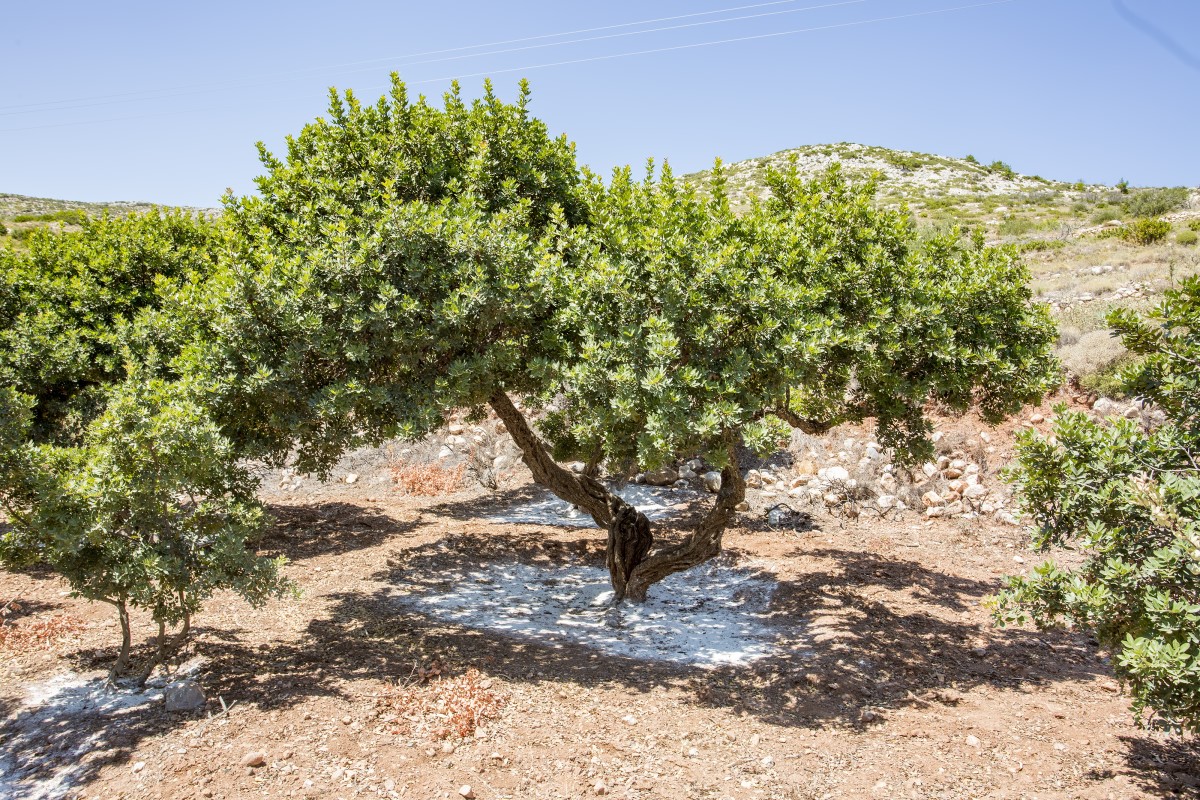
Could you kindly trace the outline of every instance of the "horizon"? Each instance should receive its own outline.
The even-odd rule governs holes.
[[[226,2],[185,9],[132,2],[114,11],[80,3],[13,10],[0,61],[17,80],[0,91],[0,145],[10,156],[0,177],[0,192],[37,198],[215,207],[227,187],[250,194],[261,171],[254,142],[280,153],[288,136],[327,111],[329,85],[352,89],[366,103],[383,94],[392,70],[433,103],[456,77],[467,100],[480,96],[485,76],[491,76],[501,99],[512,100],[522,77],[532,84],[531,112],[576,143],[579,162],[604,175],[622,164],[669,161],[680,175],[708,169],[717,157],[730,164],[804,146],[843,142],[958,158],[973,153],[983,164],[1002,159],[1021,174],[1110,186],[1124,178],[1134,186],[1200,186],[1200,169],[1189,132],[1197,128],[1196,54],[1168,32],[1200,29],[1200,4],[1150,0],[1136,4],[1074,0],[806,0],[615,3],[599,8],[550,3],[490,4],[473,0],[426,9],[360,0],[341,6],[331,25],[328,7],[295,3],[285,13]],[[371,19],[369,27],[338,24]],[[213,51],[238,57],[213,59]]]

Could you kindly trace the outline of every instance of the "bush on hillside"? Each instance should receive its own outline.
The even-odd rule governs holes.
[[[1065,568],[1048,561],[1029,576],[1007,578],[1007,589],[994,599],[996,620],[1006,624],[1031,619],[1042,627],[1069,621],[1090,630],[1115,654],[1114,669],[1133,695],[1135,712],[1155,716],[1170,726],[1200,731],[1200,370],[1200,278],[1192,277],[1177,291],[1168,291],[1161,305],[1144,321],[1125,308],[1111,311],[1108,321],[1138,360],[1121,375],[1125,391],[1164,411],[1166,423],[1151,430],[1130,419],[1097,420],[1083,413],[1060,410],[1051,438],[1030,430],[1019,436],[1017,462],[1011,474],[1024,507],[1036,524],[1035,547],[1073,547],[1087,555],[1081,567]]]
[[[1180,231],[1176,236],[1176,242],[1181,245],[1188,246],[1195,245],[1200,238],[1200,234],[1192,230]]]
[[[1141,218],[1147,218],[1158,217],[1181,208],[1188,202],[1189,190],[1184,187],[1145,189],[1131,194],[1124,202],[1124,208],[1129,215]]]
[[[1171,231],[1171,223],[1158,219],[1137,219],[1119,229],[1121,238],[1130,243],[1143,246],[1153,244],[1164,240]]]

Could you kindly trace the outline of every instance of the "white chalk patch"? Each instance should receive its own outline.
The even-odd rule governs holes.
[[[0,723],[0,798],[15,800],[38,800],[70,796],[112,755],[114,735],[150,705],[161,702],[168,682],[192,673],[186,668],[170,678],[162,676],[151,679],[143,691],[106,688],[106,674],[64,673],[28,687],[24,704]]]
[[[551,494],[547,493],[538,499],[514,506],[500,513],[486,516],[485,521],[516,524],[538,524],[574,527],[592,527],[596,524],[587,513]],[[651,520],[663,519],[677,514],[698,492],[631,484],[611,490],[627,502],[633,505]]]
[[[493,563],[452,576],[442,575],[439,588],[423,588],[397,598],[403,604],[450,622],[537,640],[548,645],[577,644],[617,656],[708,667],[747,664],[773,653],[773,636],[763,620],[776,582],[746,570],[733,568],[723,559],[671,576],[653,586],[646,603],[611,606],[613,595],[605,569],[580,566],[539,566],[521,563]]]

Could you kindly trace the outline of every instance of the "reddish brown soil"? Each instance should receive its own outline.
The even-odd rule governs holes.
[[[65,614],[84,626],[45,649],[0,648],[0,750],[25,761],[73,751],[93,735],[75,796],[140,798],[359,797],[457,798],[465,785],[478,799],[607,796],[645,798],[1123,798],[1192,796],[1200,771],[1195,742],[1137,728],[1104,656],[1084,634],[994,628],[982,603],[1027,546],[1024,532],[986,520],[845,522],[818,515],[808,531],[772,532],[752,514],[725,539],[735,557],[768,564],[779,584],[770,608],[781,651],[749,667],[704,669],[610,657],[581,647],[551,646],[439,622],[389,600],[389,591],[410,579],[501,557],[538,563],[603,562],[599,531],[489,524],[473,519],[484,508],[531,492],[525,485],[494,496],[471,490],[439,499],[409,498],[365,482],[331,487],[302,504],[275,503],[278,520],[265,548],[287,555],[302,597],[254,609],[221,595],[199,617],[191,653],[206,659],[198,678],[210,699],[204,711],[171,715],[159,705],[138,709],[98,729],[87,722],[32,732],[20,723],[28,687],[57,674],[101,669],[114,656],[115,623],[108,607],[67,599],[62,582],[48,575],[0,573],[0,601],[19,597],[25,610],[14,625]],[[472,668],[473,689],[504,705],[469,737],[444,739],[401,716],[385,697],[432,698],[441,679],[462,677]],[[250,750],[265,753],[264,767],[240,765]],[[422,683],[417,673],[436,664],[441,672]]]

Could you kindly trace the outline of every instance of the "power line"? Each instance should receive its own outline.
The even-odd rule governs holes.
[[[244,88],[272,84],[297,76],[363,66],[385,64],[410,59],[562,37],[734,12],[796,3],[800,0],[773,0],[764,2],[699,12],[608,25],[443,49],[266,74],[249,80],[244,79],[152,89],[14,105],[0,107],[0,115],[6,116],[52,110],[67,110],[129,101],[135,98],[155,100],[228,88]],[[555,46],[599,39],[650,33],[697,25],[713,24],[775,14],[792,13],[862,3],[869,0],[844,0],[823,5],[678,26],[671,26],[571,41],[555,42],[507,50],[487,51],[417,62],[419,64],[484,56],[526,49]]]
[[[530,65],[512,68],[498,69],[418,80],[406,81],[406,85],[421,85],[475,77],[481,77],[595,62],[621,58],[670,52],[837,29],[936,15],[1011,3],[1016,0],[991,0],[985,2],[939,9],[797,29],[655,48]],[[61,123],[15,128],[0,129],[0,133],[43,129],[142,119],[161,115],[157,112],[133,117]],[[375,91],[386,91],[386,86],[361,92],[365,95]]]

